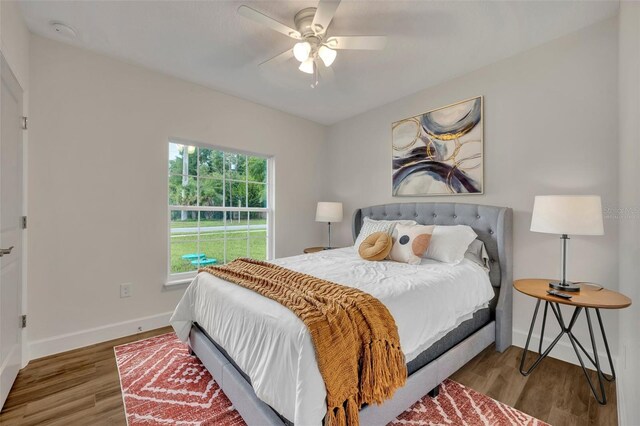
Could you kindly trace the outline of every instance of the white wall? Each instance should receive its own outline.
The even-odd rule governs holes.
[[[619,19],[619,107],[620,129],[620,191],[619,195],[620,245],[620,281],[619,290],[630,297],[634,303],[630,308],[621,311],[619,324],[620,336],[620,361],[618,365],[618,401],[619,421],[621,425],[630,425],[637,424],[640,417],[640,391],[638,387],[640,380],[640,369],[637,362],[640,357],[640,340],[638,332],[640,328],[640,286],[637,281],[640,274],[640,187],[640,170],[638,166],[640,159],[640,125],[638,119],[640,115],[640,3],[626,1],[621,3]]]
[[[25,23],[17,1],[0,1],[0,48],[6,60],[24,91],[27,92],[29,85],[29,32]]]
[[[617,20],[611,19],[554,41],[332,126],[329,131],[329,184],[332,199],[345,202],[345,217],[359,207],[384,203],[426,201],[450,201],[509,206],[514,209],[514,278],[559,276],[560,244],[556,236],[529,232],[533,198],[538,194],[600,194],[606,207],[617,207],[618,163],[617,130]],[[478,95],[484,95],[485,194],[453,197],[404,198],[391,196],[391,122]],[[612,289],[617,289],[618,227],[616,220],[606,219],[604,237],[571,237],[568,279],[596,281]],[[523,345],[535,302],[520,294],[514,294],[514,343]],[[614,351],[617,346],[617,316],[606,312],[605,319]],[[350,222],[346,221],[336,228],[337,242],[351,244]],[[568,342],[554,352],[557,357],[575,360]],[[583,317],[576,334],[588,337]]]
[[[23,116],[29,116],[29,47],[30,35],[17,1],[0,1],[0,49],[5,59],[23,90]],[[27,273],[26,269],[27,261],[27,252],[26,248],[27,230],[23,234],[23,272],[22,313],[27,313]],[[23,165],[23,211],[26,211],[27,196],[27,163],[25,154]],[[23,348],[22,353],[24,366],[28,362],[29,356],[27,344],[28,330],[23,328],[22,334]],[[23,132],[23,148],[26,152],[28,145],[28,132]]]
[[[305,246],[318,245],[325,228],[314,222],[315,206],[324,182],[325,127],[281,112],[135,66],[36,36],[31,37],[31,107],[29,161],[29,301],[32,357],[135,332],[139,324],[146,328],[166,323],[167,315],[176,305],[184,289],[164,290],[167,267],[167,184],[168,138],[174,137],[275,156],[276,188],[275,216],[276,256],[298,255]],[[119,283],[133,282],[133,297],[119,299]]]

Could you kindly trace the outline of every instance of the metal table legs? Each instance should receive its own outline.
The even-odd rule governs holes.
[[[541,301],[542,300],[538,299],[535,308],[520,365],[520,373],[525,376],[529,375],[550,352],[555,346],[564,334],[568,336],[593,394],[598,403],[603,405],[607,403],[603,380],[614,381],[616,377],[608,343],[605,332],[600,312],[598,308],[593,308],[596,313],[601,333],[604,343],[611,371],[611,376],[607,377],[601,370],[590,313],[590,308],[575,307],[571,318],[567,327],[564,319],[559,304],[553,302],[545,301],[544,314],[542,323],[539,347],[538,356],[532,365],[526,370],[524,368],[525,361]],[[572,330],[582,310],[584,310],[586,316],[593,353],[593,358],[578,340],[572,332]],[[549,346],[543,352],[542,349],[548,309],[550,307],[560,326],[561,331]],[[598,381],[599,395],[582,358],[581,351],[595,368],[597,373]]]

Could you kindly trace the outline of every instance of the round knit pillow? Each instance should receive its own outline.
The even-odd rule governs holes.
[[[379,261],[385,259],[393,246],[393,242],[392,237],[387,233],[382,231],[380,232],[376,232],[368,236],[360,245],[358,249],[359,254],[363,259],[373,261]]]

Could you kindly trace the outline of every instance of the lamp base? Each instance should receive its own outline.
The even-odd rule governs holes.
[[[568,281],[564,283],[560,282],[549,282],[549,287],[550,287],[557,290],[567,292],[579,292],[580,290],[580,285],[572,282]]]

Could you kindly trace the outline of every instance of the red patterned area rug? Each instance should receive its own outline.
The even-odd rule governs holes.
[[[222,425],[227,426],[246,425],[229,400],[198,359],[190,355],[187,345],[179,341],[174,333],[169,333],[114,348],[120,379],[126,417],[128,425]]]
[[[240,426],[246,424],[208,372],[196,357],[190,355],[187,346],[178,340],[173,332],[114,348],[119,372],[127,422],[129,426],[140,425],[199,425]],[[544,426],[548,424],[449,379],[442,384],[438,398],[424,397],[399,416],[392,424],[397,425],[512,426]]]
[[[472,426],[549,426],[549,425],[510,406],[502,403],[447,378],[441,385],[440,392],[436,398],[425,396],[393,421],[392,425],[450,425],[461,426],[465,425]]]

